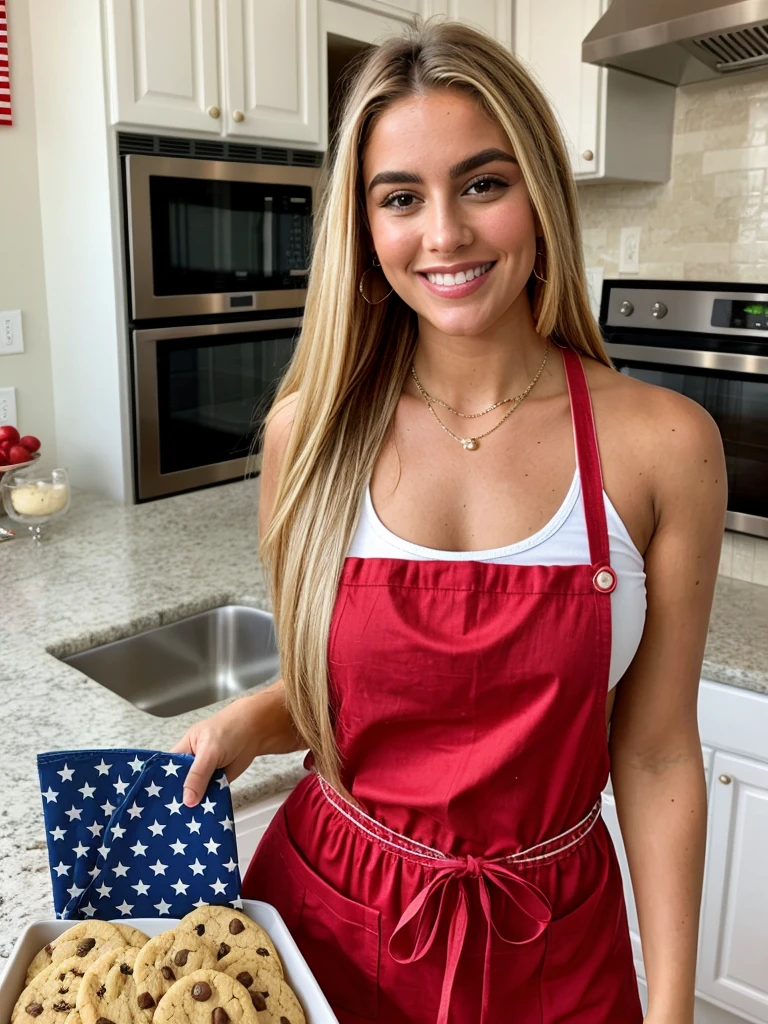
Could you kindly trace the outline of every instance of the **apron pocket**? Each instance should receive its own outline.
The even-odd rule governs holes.
[[[281,896],[288,907],[290,920],[286,919],[300,949],[329,1002],[366,1020],[376,1020],[378,1015],[378,982],[380,939],[380,912],[349,899],[320,877],[292,841],[280,811],[277,823],[275,851],[281,860],[286,875],[280,883]]]

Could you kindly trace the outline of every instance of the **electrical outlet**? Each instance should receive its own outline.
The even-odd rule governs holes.
[[[22,315],[20,310],[0,312],[0,355],[9,354],[18,354],[24,352],[24,348],[22,328]]]
[[[626,227],[621,230],[619,264],[618,273],[639,274],[640,266],[640,249],[641,227]]]
[[[15,388],[9,387],[7,388],[0,388],[0,426],[6,425],[17,426],[17,418]]]

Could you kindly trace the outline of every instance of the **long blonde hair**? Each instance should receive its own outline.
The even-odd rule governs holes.
[[[466,26],[433,18],[365,53],[350,82],[326,169],[326,185],[317,214],[303,328],[294,356],[278,390],[266,422],[272,417],[276,404],[296,392],[293,423],[277,481],[271,522],[260,540],[260,554],[270,589],[288,709],[301,736],[313,752],[317,768],[333,785],[341,786],[341,769],[329,697],[328,652],[329,631],[343,562],[354,531],[360,500],[390,426],[416,346],[417,315],[394,293],[379,305],[368,305],[358,292],[358,281],[369,262],[361,165],[363,149],[378,118],[395,100],[434,89],[454,88],[472,96],[506,133],[520,166],[544,237],[543,283],[532,274],[527,286],[537,330],[611,366],[589,307],[582,257],[576,192],[563,139],[546,99],[519,62],[493,38]]]

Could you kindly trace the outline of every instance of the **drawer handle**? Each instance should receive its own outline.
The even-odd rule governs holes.
[[[220,108],[217,106],[210,106],[207,111],[209,116],[214,119],[218,119],[220,116]]]
[[[588,150],[583,151],[582,156],[584,160],[590,162],[594,160],[594,152],[590,149],[586,149]]]
[[[718,778],[721,783],[725,785],[731,785],[732,779],[729,775],[725,774],[721,774]]]
[[[232,115],[234,121],[239,123],[244,121],[245,117],[243,111],[235,110]]]

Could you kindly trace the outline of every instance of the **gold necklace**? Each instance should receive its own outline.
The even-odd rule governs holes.
[[[411,364],[411,373],[418,389],[432,415],[444,431],[461,444],[465,450],[473,451],[478,449],[480,440],[500,427],[503,422],[513,413],[530,392],[538,380],[547,361],[549,349],[549,342],[547,341],[544,358],[535,376],[523,392],[513,398],[503,400],[481,413],[475,414],[461,414],[445,403],[428,395],[420,383],[413,364]],[[476,418],[507,402],[513,402],[512,407],[495,426],[480,435],[462,438],[453,433],[438,417],[431,405],[431,401],[438,402],[456,414],[468,418]]]

